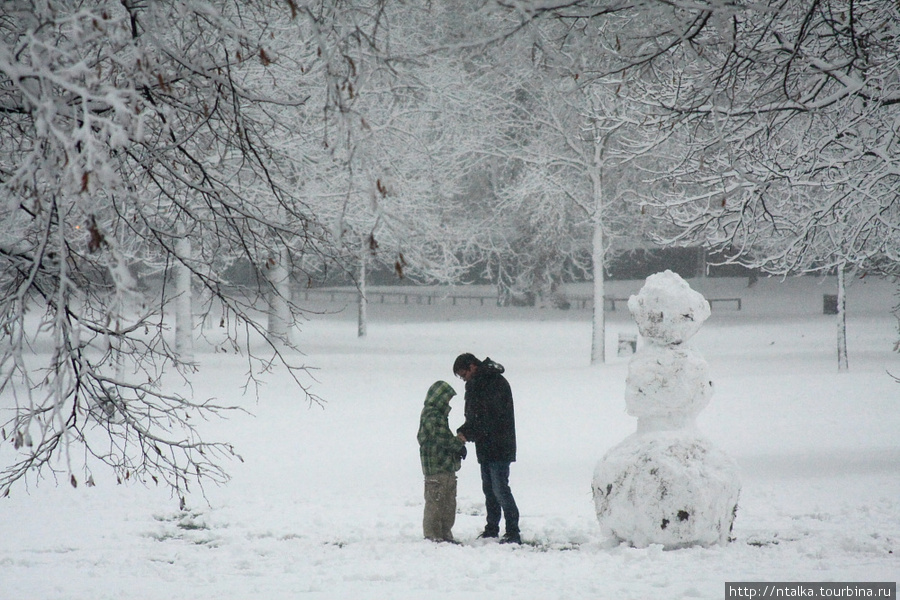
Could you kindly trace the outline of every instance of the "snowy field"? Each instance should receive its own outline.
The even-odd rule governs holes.
[[[324,407],[309,406],[281,372],[269,376],[258,397],[240,398],[247,366],[239,356],[201,351],[196,396],[243,402],[251,413],[207,425],[207,436],[233,441],[245,461],[230,463],[231,483],[191,495],[185,512],[165,490],[137,485],[116,485],[113,475],[95,471],[96,488],[43,481],[0,501],[0,598],[6,600],[379,598],[656,599],[725,597],[725,581],[897,581],[900,577],[900,386],[887,373],[900,374],[900,355],[891,351],[898,329],[888,310],[896,301],[891,284],[874,280],[857,281],[848,294],[850,373],[837,373],[835,317],[822,315],[822,295],[834,293],[834,281],[808,278],[781,283],[765,278],[749,289],[744,279],[690,281],[709,297],[742,297],[742,311],[714,304],[712,316],[692,341],[709,363],[716,389],[711,403],[698,418],[699,429],[740,464],[743,486],[732,544],[670,551],[621,547],[601,538],[590,493],[593,468],[606,451],[635,430],[636,420],[624,413],[624,392],[628,358],[615,356],[617,334],[637,332],[624,307],[608,314],[608,365],[589,367],[590,312],[468,306],[371,306],[368,338],[357,339],[354,308],[304,324],[298,338],[318,381],[313,390],[328,401]],[[506,546],[474,540],[483,525],[483,499],[473,451],[459,474],[459,513],[454,532],[463,546],[439,545],[421,540],[422,480],[415,437],[420,409],[429,384],[444,378],[461,393],[452,401],[451,428],[462,423],[462,382],[451,375],[452,360],[463,350],[504,363],[516,401],[519,456],[511,471],[511,485],[521,511],[523,546]],[[635,294],[642,282],[610,282],[611,295]]]

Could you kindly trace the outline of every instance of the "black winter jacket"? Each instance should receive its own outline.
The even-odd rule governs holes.
[[[514,407],[511,389],[507,380],[503,377],[504,367],[486,358],[472,378],[465,386],[465,422],[458,430],[467,440],[475,443],[478,462],[512,462],[516,460],[516,441]]]

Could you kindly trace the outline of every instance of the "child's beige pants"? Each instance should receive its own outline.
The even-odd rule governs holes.
[[[457,478],[455,473],[443,473],[425,477],[424,492],[425,503],[423,523],[424,538],[435,541],[453,541],[453,536],[451,530],[455,522],[456,511]]]

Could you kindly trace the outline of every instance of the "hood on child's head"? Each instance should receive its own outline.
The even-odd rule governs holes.
[[[456,392],[450,384],[445,381],[437,381],[429,387],[425,402],[426,405],[440,405],[449,404],[451,398],[456,395]]]

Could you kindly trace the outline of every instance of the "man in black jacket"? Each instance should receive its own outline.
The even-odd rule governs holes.
[[[505,533],[500,543],[521,543],[519,527],[519,512],[509,485],[510,463],[516,461],[516,441],[513,399],[510,385],[503,376],[504,368],[487,357],[483,362],[468,352],[457,357],[453,367],[454,373],[466,382],[465,390],[465,423],[456,431],[461,440],[475,442],[476,456],[481,468],[482,485],[486,503],[487,523],[480,537],[498,537],[501,514],[505,517]]]

